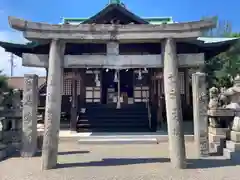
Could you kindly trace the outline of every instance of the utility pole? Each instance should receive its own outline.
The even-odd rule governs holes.
[[[12,77],[14,73],[13,70],[14,72],[14,65],[15,67],[14,62],[14,57],[13,53],[11,53],[10,58],[10,72],[11,70],[10,75]]]

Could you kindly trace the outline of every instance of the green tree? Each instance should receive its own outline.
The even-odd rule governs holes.
[[[5,76],[2,72],[1,70],[0,72],[0,97],[1,95],[0,100],[1,98],[0,104],[1,102],[0,106],[5,106],[3,107],[11,108],[13,101],[12,102],[13,94],[13,90],[12,88],[8,86],[8,80],[7,76]]]
[[[218,55],[218,59],[219,58],[222,65],[220,69],[215,70],[216,82],[216,86],[223,86],[228,87],[232,86],[232,81],[236,75],[240,73],[240,43],[238,40],[229,50],[225,52]],[[238,33],[234,33],[229,36],[230,37],[240,37],[240,34]]]
[[[10,87],[8,85],[7,78],[2,72],[1,70],[0,72],[0,91],[2,91],[2,92],[10,90]]]
[[[240,71],[240,45],[239,41],[233,45],[227,52],[224,52],[213,58],[206,60],[205,65],[206,63],[204,70],[208,75],[208,82],[209,86],[224,87],[222,86],[228,87],[232,86],[232,80]],[[216,17],[214,17],[217,22],[217,27],[206,32],[203,32],[203,36],[208,37],[240,37],[240,33],[233,33],[231,23],[228,21],[221,21]]]

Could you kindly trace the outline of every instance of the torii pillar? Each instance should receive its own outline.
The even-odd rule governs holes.
[[[42,156],[42,164],[41,166],[42,170],[50,169],[54,168],[57,164],[57,156],[58,150],[59,134],[60,126],[61,108],[62,88],[63,82],[62,84],[63,69],[62,71],[63,65],[63,58],[64,54],[65,46],[60,40],[52,40],[51,42],[49,56],[49,66],[48,71],[47,88],[47,92],[45,112],[45,128],[43,141]]]
[[[170,157],[172,164],[174,168],[186,168],[185,158],[186,160],[184,139],[182,113],[181,109],[180,86],[178,76],[178,65],[176,49],[176,43],[174,39],[168,38],[163,41],[162,46],[162,51],[164,62],[164,86],[166,106],[167,119],[168,129],[169,145]]]

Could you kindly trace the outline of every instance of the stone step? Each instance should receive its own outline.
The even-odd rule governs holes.
[[[240,151],[233,151],[227,148],[224,148],[223,151],[223,156],[227,159],[229,159],[237,163],[240,163]]]
[[[235,142],[231,141],[226,141],[226,148],[232,151],[239,151],[240,153],[240,143]]]
[[[78,142],[80,139],[82,142],[90,140],[106,139],[110,140],[123,139],[132,139],[130,140],[138,139],[136,140],[143,139],[157,139],[158,142],[167,142],[168,140],[168,136],[166,132],[165,131],[155,132],[143,132],[129,133],[125,132],[115,133],[117,132],[111,133],[98,133],[100,132],[93,133],[95,132],[80,133],[68,131],[60,131],[59,136],[59,140],[62,141]],[[194,136],[192,135],[186,135],[185,133],[185,141],[191,142],[194,141]],[[43,131],[38,131],[38,136],[43,136]]]
[[[93,139],[82,139],[78,140],[78,143],[83,144],[93,144],[97,145],[108,144],[158,144],[158,142],[157,138],[95,138]]]
[[[78,143],[83,144],[97,144],[95,145],[102,144],[158,144],[162,142],[168,142],[168,136],[166,135],[132,135],[134,136],[126,135],[119,135],[117,136],[92,136],[80,137],[78,141]],[[185,140],[188,141],[193,141],[193,139],[194,139],[192,135],[185,135]]]
[[[225,143],[216,143],[213,142],[209,143],[209,152],[215,155],[219,156],[223,155],[223,148],[224,150]]]

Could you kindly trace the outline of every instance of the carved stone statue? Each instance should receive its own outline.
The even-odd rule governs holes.
[[[226,90],[227,90],[226,87],[222,87],[220,90],[219,99],[219,103],[221,107],[226,108],[226,107],[230,102],[228,98],[225,94]]]
[[[224,95],[230,98],[230,104],[226,105],[226,108],[233,109],[235,110],[235,116],[233,120],[232,130],[235,131],[240,132],[240,77],[238,74],[234,80],[234,84],[233,87],[230,88],[225,91]]]
[[[213,88],[210,88],[209,92],[210,100],[208,106],[209,109],[216,109],[218,106],[219,105],[218,100],[218,89],[215,87],[211,87]]]
[[[219,104],[218,99],[218,89],[215,87],[213,87],[209,89],[209,93],[210,99],[208,106],[209,109],[217,109]],[[209,117],[209,122],[211,127],[216,127],[218,126],[217,117]]]

